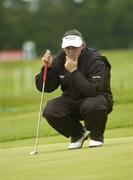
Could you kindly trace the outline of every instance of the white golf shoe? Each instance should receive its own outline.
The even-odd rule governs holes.
[[[103,142],[92,140],[90,140],[89,147],[98,147],[103,145]]]
[[[85,131],[82,136],[81,138],[76,141],[71,143],[68,148],[69,150],[81,148],[85,140],[87,140],[90,134],[90,131],[85,130]]]

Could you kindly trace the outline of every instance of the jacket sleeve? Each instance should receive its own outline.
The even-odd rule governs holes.
[[[106,66],[104,62],[96,60],[97,61],[93,60],[96,62],[94,62],[92,67],[90,68],[91,70],[87,73],[87,77],[86,77],[78,70],[74,71],[72,74],[73,81],[74,85],[84,96],[88,97],[92,96],[96,96],[102,93],[103,87],[104,85],[105,71]]]
[[[49,68],[48,67],[46,80],[45,84],[45,88],[44,92],[51,92],[58,88],[58,87],[60,83],[59,79],[58,74],[54,68]],[[35,84],[37,89],[41,92],[42,90],[43,81],[43,77],[44,67],[42,67],[40,73],[35,76]]]

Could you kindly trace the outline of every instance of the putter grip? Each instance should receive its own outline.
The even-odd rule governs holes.
[[[43,80],[45,83],[46,79],[47,71],[48,66],[48,62],[45,62],[44,71],[43,76]]]

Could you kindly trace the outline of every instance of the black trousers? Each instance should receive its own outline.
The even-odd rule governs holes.
[[[103,141],[103,135],[104,133],[107,120],[107,102],[106,98],[102,95],[100,95],[96,97],[90,97],[79,100],[74,100],[67,98],[69,97],[62,96],[49,101],[46,106],[43,112],[43,117],[45,117],[49,124],[60,133],[66,137],[75,137],[81,134],[83,130],[83,127],[81,122],[79,121],[83,120],[86,128],[87,130],[91,131],[90,136],[90,138],[94,140]]]

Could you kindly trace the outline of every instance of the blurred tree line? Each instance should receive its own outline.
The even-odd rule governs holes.
[[[60,48],[60,44],[62,36],[64,32],[70,29],[77,29],[82,32],[88,45],[88,46],[100,48],[104,49],[115,48],[133,48],[133,0],[0,0],[0,49],[8,49],[21,48],[23,43],[26,41],[31,40],[35,42],[37,47],[38,54],[42,53],[44,49],[49,48],[55,51]]]

